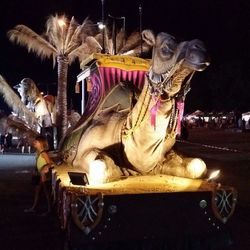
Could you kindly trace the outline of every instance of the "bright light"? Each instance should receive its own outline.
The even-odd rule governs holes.
[[[105,25],[101,22],[96,23],[98,24],[98,28],[101,30],[105,28]]]
[[[206,171],[206,164],[201,159],[197,158],[193,159],[188,163],[187,168],[188,172],[191,174],[192,178],[200,178]]]
[[[208,179],[207,178],[208,181],[214,179],[218,177],[220,173],[220,170],[215,170],[217,171],[213,171],[210,175]]]
[[[60,27],[64,27],[66,24],[64,20],[62,19],[58,19],[58,23]]]
[[[99,160],[95,160],[91,162],[89,166],[89,179],[90,185],[95,185],[104,183],[105,179],[105,175],[106,165],[103,161]]]

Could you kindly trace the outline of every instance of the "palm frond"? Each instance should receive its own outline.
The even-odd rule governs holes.
[[[94,51],[92,53],[96,52],[97,53],[101,52],[102,47],[99,42],[94,38],[96,37],[90,36],[86,38],[85,41],[85,42],[90,50],[90,51]]]
[[[99,44],[103,47],[104,44],[104,48],[101,49],[105,49],[105,53],[109,54],[113,54],[113,46],[112,39],[110,37],[110,31],[107,27],[103,29],[101,33],[98,33],[95,37],[95,38]],[[104,43],[103,40],[103,36],[104,38]]]
[[[102,33],[99,33],[94,37],[98,43],[102,46],[103,46],[103,44],[102,39],[103,41],[102,37]]]
[[[105,41],[105,49],[106,53],[108,53],[112,55],[116,54],[115,53],[114,47],[114,43],[112,38],[108,39]]]
[[[121,50],[120,49],[119,54],[122,54],[126,52],[131,50],[140,45],[141,40],[141,36],[139,32],[133,32],[127,39],[125,44]]]
[[[69,46],[69,42],[70,42],[75,31],[78,26],[78,24],[75,20],[74,17],[72,17],[70,22],[68,26],[66,37],[65,42],[65,47],[68,48]]]
[[[56,49],[47,41],[35,32],[26,26],[24,25],[18,25],[13,28],[13,29],[9,30],[7,34],[10,40],[11,41],[21,45],[27,47],[28,51],[32,51],[33,52],[42,59],[51,57],[52,56],[56,53]]]
[[[68,28],[67,22],[67,18],[64,16],[60,16],[60,17],[57,15],[53,16],[50,16],[47,21],[46,24],[46,33],[49,39],[49,42],[56,48],[57,52],[62,53],[65,51],[65,44],[64,42],[66,38],[67,26]]]
[[[102,48],[102,47],[94,37],[90,36],[85,39],[85,43],[78,47],[74,50],[68,55],[69,63],[70,63],[76,59],[78,57],[80,62],[93,53],[100,53]]]
[[[117,54],[127,54],[135,56],[140,56],[141,54],[141,36],[139,32],[133,32],[126,40],[126,36],[125,31],[121,30],[117,33],[116,38],[116,50]],[[114,42],[111,36],[110,37],[110,32],[108,28],[106,26],[104,33],[104,36],[105,52],[110,54],[113,55],[115,51],[114,50]],[[95,38],[96,40],[99,44],[103,44],[103,34],[99,33]],[[150,50],[150,46],[149,46],[143,42],[142,47],[143,53],[147,52]]]
[[[127,55],[139,57],[143,55],[141,54],[148,53],[152,47],[146,43],[145,42],[141,45],[143,46],[139,45],[132,49],[122,53],[122,55]]]
[[[104,38],[105,48],[104,48],[106,53],[114,54],[113,46],[113,42],[111,38],[110,37],[110,30],[106,28],[104,30],[104,36],[105,34]]]
[[[83,22],[81,26],[81,31],[80,38],[81,36],[81,41],[85,41],[86,38],[90,36],[94,36],[99,32],[99,28],[98,30],[96,23],[95,25],[87,16]]]
[[[116,50],[119,54],[119,51],[124,47],[126,40],[125,42],[126,36],[125,31],[122,29],[121,29],[116,36]]]
[[[81,25],[78,25],[75,30],[71,37],[70,41],[68,43],[65,53],[68,54],[70,53],[84,42],[86,38],[87,37],[93,34],[94,30],[94,26],[92,22],[87,18],[86,18]]]
[[[90,55],[89,50],[86,44],[84,42],[82,45],[76,48],[76,49],[69,53],[68,57],[69,63],[70,64],[77,58],[78,58],[80,62],[84,59]]]
[[[81,32],[81,27],[79,26],[77,26],[72,36],[70,41],[69,42],[67,47],[65,51],[65,54],[69,54],[69,53],[81,44],[81,42],[79,38],[80,30]]]
[[[38,122],[36,116],[35,118],[35,114],[28,109],[24,104],[19,97],[13,90],[2,76],[0,74],[0,92],[2,95],[7,105],[17,114],[20,119],[24,120],[24,121],[31,126],[38,126]]]

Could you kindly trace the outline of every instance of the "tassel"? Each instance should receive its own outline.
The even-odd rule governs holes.
[[[76,82],[75,87],[75,93],[79,93],[78,94],[80,93],[80,89],[79,82]]]
[[[90,92],[92,91],[92,84],[90,78],[87,78],[87,91]]]
[[[177,126],[176,131],[177,135],[181,135],[181,123],[183,118],[184,110],[184,102],[183,100],[179,100],[180,101],[177,101],[178,117],[177,122]]]
[[[156,100],[156,98],[154,98],[155,100],[154,99],[155,103],[153,107],[152,107],[150,111],[150,115],[151,119],[150,118],[151,122],[151,126],[153,126],[155,131],[156,127],[156,120],[157,110],[159,109],[160,103],[159,99]]]

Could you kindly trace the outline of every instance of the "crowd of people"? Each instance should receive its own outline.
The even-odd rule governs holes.
[[[248,120],[245,119],[241,117],[235,118],[237,117],[225,116],[214,116],[206,117],[200,116],[198,117],[193,117],[184,119],[183,123],[184,122],[188,128],[193,128],[204,127],[214,129],[237,129],[242,131],[243,132],[249,132],[250,130],[250,119]]]
[[[11,132],[6,132],[8,133],[0,133],[0,151],[1,153],[8,152],[14,152],[27,153],[31,153],[31,146],[26,135],[25,134],[17,137],[13,136]]]

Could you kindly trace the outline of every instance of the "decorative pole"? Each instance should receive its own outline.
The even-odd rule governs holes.
[[[141,41],[140,42],[141,54],[141,56],[143,52],[142,41],[142,6],[140,3],[139,8],[139,19],[140,31]]]
[[[104,42],[105,38],[105,33],[103,32],[105,32],[104,28],[105,30],[104,23],[104,0],[101,0],[102,6],[102,22],[103,26],[102,33],[102,53],[105,53],[105,40]]]
[[[125,37],[126,27],[126,17],[124,17],[126,16],[122,17],[123,23],[123,29],[124,35]],[[123,47],[125,44],[125,39],[123,39]]]

